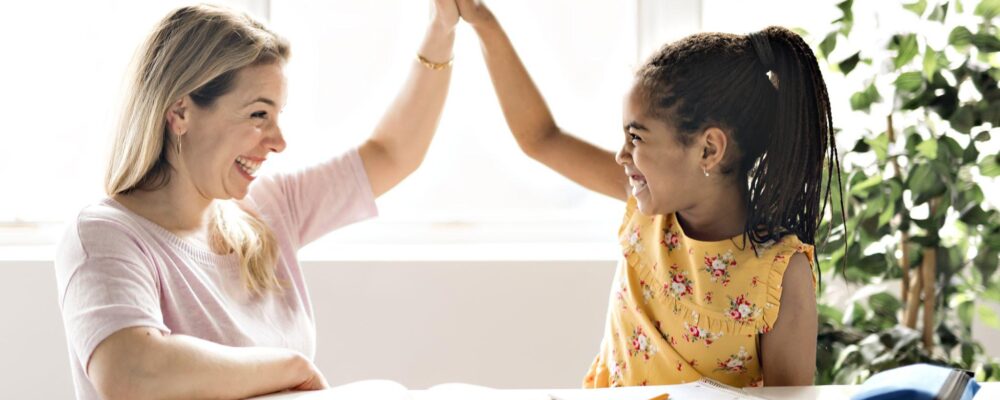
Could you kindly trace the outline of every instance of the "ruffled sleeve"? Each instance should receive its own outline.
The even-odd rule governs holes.
[[[771,265],[766,286],[766,301],[763,312],[763,325],[760,330],[763,334],[770,331],[776,322],[779,314],[783,276],[793,256],[797,253],[802,253],[807,257],[812,273],[814,291],[817,286],[817,268],[815,260],[814,246],[802,243],[793,235],[789,235],[770,251],[766,252],[765,257],[771,258]]]
[[[637,201],[635,197],[629,196],[626,201],[626,207],[622,222],[619,229],[619,235],[621,235],[627,227],[634,214],[638,212]]]

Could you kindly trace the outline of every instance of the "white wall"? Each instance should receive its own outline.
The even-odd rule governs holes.
[[[577,387],[597,350],[600,341],[614,263],[610,261],[446,261],[390,262],[313,261],[303,263],[316,311],[318,338],[317,363],[332,385],[370,378],[390,379],[416,389],[447,382],[465,382],[501,388]],[[58,308],[53,268],[50,261],[0,261],[0,390],[4,399],[67,399],[73,396],[64,334]],[[973,332],[993,356],[1000,356],[1000,334],[978,323]]]
[[[332,385],[370,378],[392,379],[412,388],[425,388],[437,383],[464,382],[504,388],[529,387],[577,387],[596,352],[601,336],[614,263],[606,261],[480,262],[336,262],[304,262],[315,308],[318,334],[317,363]],[[50,261],[0,261],[0,390],[4,399],[67,399],[73,396],[66,344],[58,307],[53,268]]]

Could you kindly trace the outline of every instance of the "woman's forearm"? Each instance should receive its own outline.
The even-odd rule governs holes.
[[[452,73],[451,66],[436,70],[427,67],[414,59],[407,80],[393,102],[377,125],[373,134],[360,150],[376,196],[390,189],[415,170],[422,162],[437,128],[447,94]],[[452,50],[455,36],[454,27],[435,22],[430,24],[418,54],[433,63],[445,63],[452,59]]]
[[[294,388],[314,389],[326,386],[322,377],[305,357],[288,349],[256,347],[230,347],[184,335],[164,335],[152,328],[130,328],[115,333],[99,345],[91,359],[88,370],[91,379],[104,398],[111,400],[139,398],[149,399],[239,399]]]

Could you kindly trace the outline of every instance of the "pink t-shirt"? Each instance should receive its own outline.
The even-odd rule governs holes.
[[[78,399],[100,399],[85,372],[94,349],[105,339],[122,328],[143,326],[156,328],[168,334],[183,334],[230,346],[262,346],[294,349],[311,358],[315,352],[315,327],[311,302],[296,253],[302,246],[337,228],[375,216],[377,212],[369,182],[358,152],[353,150],[324,163],[292,173],[260,177],[252,184],[244,205],[255,210],[274,232],[280,251],[275,271],[284,288],[283,292],[259,297],[251,297],[242,282],[237,259],[232,255],[217,255],[206,247],[182,239],[109,199],[83,209],[70,226],[58,248],[55,265],[61,308],[69,347],[74,383]]]

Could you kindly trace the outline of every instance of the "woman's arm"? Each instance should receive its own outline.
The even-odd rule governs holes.
[[[438,124],[448,90],[451,74],[451,66],[438,70],[433,70],[414,60],[408,79],[392,104],[380,121],[373,134],[359,149],[375,198],[393,187],[414,171],[422,162]],[[455,26],[458,19],[458,10],[453,0],[435,0],[435,17],[428,27],[421,48],[417,54],[434,63],[444,63],[451,60]]]
[[[489,9],[478,0],[457,0],[462,17],[472,25],[480,38],[484,57],[505,118],[510,129],[522,150],[529,156],[588,189],[622,200],[627,198],[628,181],[623,168],[616,163],[614,153],[600,148],[564,132],[558,127],[540,92],[534,84],[502,27]]]
[[[800,252],[792,257],[782,279],[782,290],[778,317],[771,331],[762,335],[760,355],[765,386],[808,386],[813,384],[816,365],[816,351],[818,323],[816,298],[811,267],[806,256]]]
[[[103,398],[110,400],[121,399],[240,399],[289,389],[302,390],[322,389],[327,387],[326,381],[313,364],[300,354],[290,350],[277,348],[249,347],[243,348],[226,346],[184,335],[164,335],[157,329],[145,327],[121,329],[100,343],[94,351],[87,367],[88,375]]]

